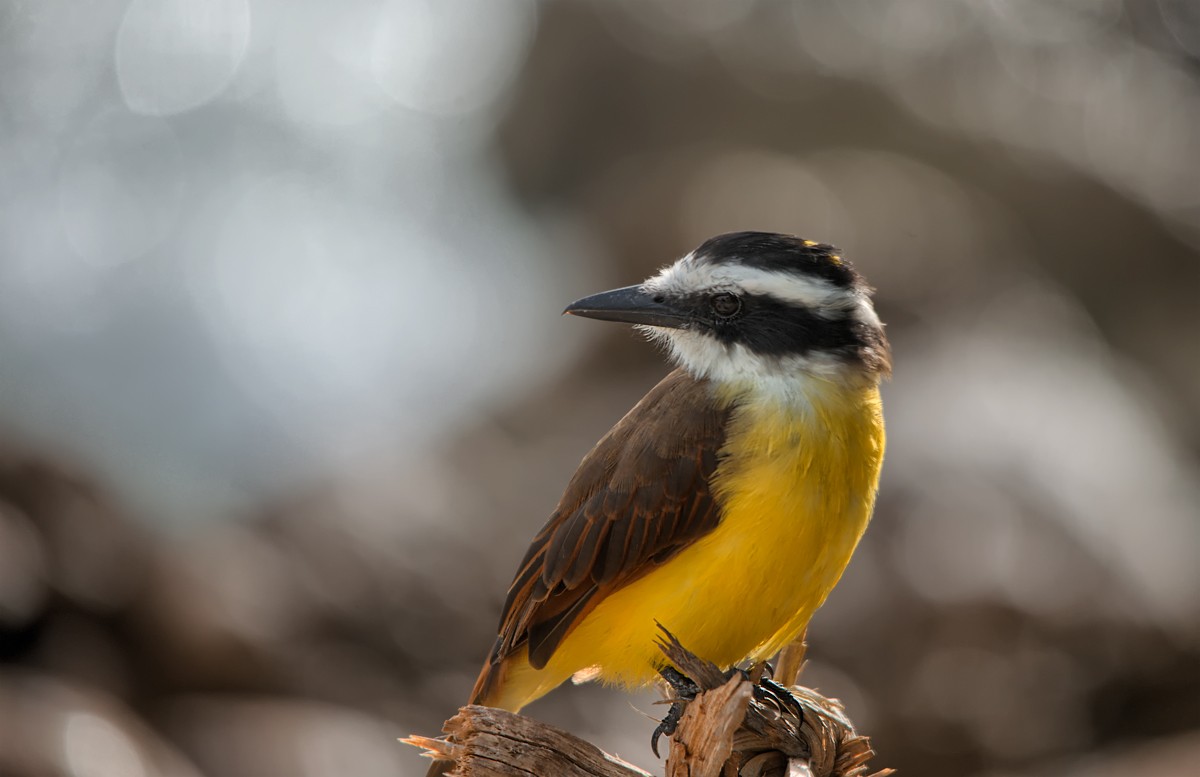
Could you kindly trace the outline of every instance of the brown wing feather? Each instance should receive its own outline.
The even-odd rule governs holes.
[[[584,458],[553,515],[533,541],[507,595],[497,640],[488,661],[493,667],[527,643],[531,666],[542,668],[573,626],[607,595],[650,571],[717,526],[719,515],[709,485],[722,446],[728,411],[712,397],[709,385],[677,369],[650,391]]]

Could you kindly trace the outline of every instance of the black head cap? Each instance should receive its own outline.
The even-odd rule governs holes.
[[[847,289],[864,285],[862,278],[842,256],[836,247],[789,235],[764,232],[745,231],[723,234],[707,240],[693,252],[694,259],[699,263],[720,264],[737,264],[766,271],[797,274],[822,279],[837,287]]]

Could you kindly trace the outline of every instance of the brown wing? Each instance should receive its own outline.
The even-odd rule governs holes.
[[[716,526],[719,516],[709,485],[723,442],[728,411],[712,397],[709,384],[677,369],[650,391],[584,458],[550,520],[534,539],[509,590],[490,664],[495,665],[527,643],[531,665],[541,669],[575,624],[604,597],[661,564]]]

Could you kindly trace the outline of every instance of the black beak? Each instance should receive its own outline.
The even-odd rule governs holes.
[[[671,328],[681,328],[690,322],[691,317],[689,313],[664,301],[662,296],[645,290],[640,284],[601,293],[580,299],[567,306],[563,313],[596,319]]]

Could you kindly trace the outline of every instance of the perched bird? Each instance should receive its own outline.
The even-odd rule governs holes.
[[[573,676],[633,687],[654,681],[665,660],[655,644],[659,622],[695,654],[726,668],[746,659],[765,660],[798,637],[840,578],[872,514],[886,442],[878,383],[890,373],[890,349],[865,282],[834,247],[782,234],[743,232],[714,237],[643,283],[577,300],[564,313],[633,324],[665,347],[678,367],[659,383],[587,453],[549,520],[533,540],[509,588],[496,640],[471,694],[471,702],[517,711]]]

